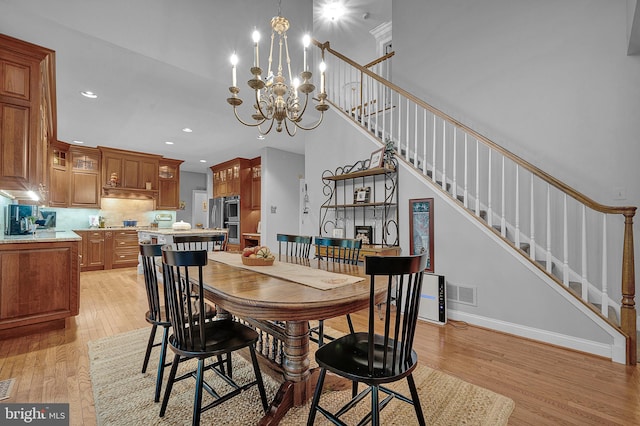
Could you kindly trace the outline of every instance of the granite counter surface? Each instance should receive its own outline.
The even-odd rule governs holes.
[[[60,242],[63,241],[80,241],[81,237],[73,231],[37,231],[36,234],[20,235],[6,235],[0,234],[0,244],[30,243]]]

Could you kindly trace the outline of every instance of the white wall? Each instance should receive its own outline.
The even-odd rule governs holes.
[[[435,272],[446,277],[448,284],[477,287],[477,306],[449,303],[450,317],[462,319],[488,327],[610,357],[613,338],[601,328],[597,320],[586,318],[577,302],[559,295],[554,285],[548,285],[540,279],[538,273],[519,260],[496,239],[491,239],[472,217],[462,213],[441,198],[438,191],[431,190],[411,173],[401,168],[399,178],[399,208],[400,242],[402,254],[409,254],[408,200],[414,198],[435,197],[434,220],[435,227],[434,258]],[[318,235],[320,206],[324,200],[321,178],[323,170],[330,170],[368,158],[378,145],[334,111],[326,115],[322,132],[310,132],[307,136],[305,155],[307,159],[305,167],[311,208],[310,218],[303,230],[304,234]],[[329,151],[337,154],[328,156]]]
[[[531,1],[523,0],[427,1],[393,2],[393,20],[404,23],[393,27],[394,59],[394,82],[439,108],[596,201],[608,205],[640,205],[640,169],[637,165],[640,154],[640,121],[637,117],[640,106],[640,56],[627,56],[627,2],[623,0],[589,0]],[[640,247],[640,232],[635,232],[635,246]]]
[[[271,148],[264,148],[261,155],[261,244],[269,247],[275,252],[278,246],[276,240],[276,233],[285,233],[298,234],[300,230],[298,225],[301,212],[299,208],[299,179],[304,178],[305,170],[305,156]],[[304,143],[304,135],[297,135],[290,143]],[[274,207],[276,212],[271,212]]]

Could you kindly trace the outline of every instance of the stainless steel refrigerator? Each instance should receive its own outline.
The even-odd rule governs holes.
[[[209,228],[216,229],[216,228],[221,229],[225,227],[224,223],[225,219],[224,214],[224,197],[217,197],[209,200]]]

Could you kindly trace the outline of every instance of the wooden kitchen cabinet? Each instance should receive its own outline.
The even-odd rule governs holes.
[[[243,190],[242,186],[243,182],[246,183],[246,177],[250,174],[251,162],[249,159],[241,158],[237,158],[211,167],[213,174],[213,189],[214,197],[223,197],[235,195],[242,195]]]
[[[100,208],[100,153],[96,148],[82,147],[77,147],[71,146],[70,151],[71,166],[70,187],[69,185],[70,198],[69,207],[93,208]]]
[[[260,210],[261,206],[261,157],[257,157],[251,160],[251,210]]]
[[[108,196],[126,189],[129,193],[136,194],[147,195],[151,197],[155,197],[158,191],[158,175],[159,161],[162,157],[158,155],[116,149],[104,147],[98,147],[102,160],[102,171],[103,195]],[[113,174],[117,175],[118,181],[115,187],[110,184],[110,179]],[[150,188],[147,190],[147,182]]]
[[[109,260],[105,266],[105,269],[128,267],[137,266],[138,262],[139,247],[137,230],[116,230],[112,231],[104,231],[108,234],[112,234],[106,238],[107,245],[110,240],[110,252],[107,256]]]
[[[158,197],[156,205],[156,209],[163,210],[176,210],[179,208],[180,194],[180,173],[179,171],[182,160],[175,160],[162,158],[159,162],[158,179]]]
[[[50,154],[49,185],[49,191],[48,202],[51,207],[69,207],[69,180],[70,172],[69,149],[69,144],[59,141],[55,141],[50,144],[49,150]]]
[[[12,190],[37,190],[47,188],[48,164],[48,144],[56,140],[55,65],[55,52],[48,49],[0,34],[0,188]]]
[[[79,280],[78,257],[79,241],[71,241],[37,242],[0,244],[0,339],[65,327],[65,318],[78,315],[79,309]]]
[[[81,246],[79,250],[80,264],[81,271],[100,270],[104,269],[105,261],[105,235],[103,230],[89,230],[85,231],[75,230],[74,232],[81,236],[82,240],[80,244]]]

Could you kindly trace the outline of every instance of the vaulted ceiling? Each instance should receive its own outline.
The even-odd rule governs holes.
[[[262,34],[262,52],[266,61],[270,18],[278,13],[278,1],[250,0],[219,1],[203,0],[109,0],[0,0],[0,32],[56,51],[58,139],[68,142],[80,140],[87,146],[106,146],[153,153],[185,160],[182,170],[204,172],[208,166],[239,156],[249,157],[258,156],[263,145],[300,153],[304,151],[304,131],[293,138],[273,131],[263,140],[257,140],[257,131],[237,123],[226,100],[231,80],[230,54],[235,50],[241,58],[238,68],[238,82],[245,102],[243,112],[248,119],[250,112],[249,88],[243,83],[250,78],[249,70],[252,52],[251,33],[256,26]],[[298,41],[306,31],[314,36],[314,2],[310,0],[283,0],[281,7],[282,15],[290,20],[289,40],[292,60],[301,62],[301,46]],[[350,0],[352,16],[368,14],[363,24],[351,25],[351,29],[318,25],[324,41],[333,34],[342,37],[353,29],[367,31],[390,18],[390,4],[382,8],[383,0]],[[98,99],[87,99],[79,93],[87,90],[97,93]],[[192,133],[182,132],[185,127],[193,129]]]

